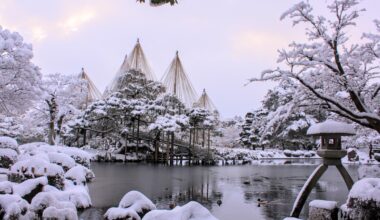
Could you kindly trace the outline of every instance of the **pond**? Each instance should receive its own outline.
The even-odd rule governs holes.
[[[274,161],[263,161],[262,164],[233,166],[177,166],[171,167],[162,165],[140,164],[106,163],[92,163],[92,168],[96,176],[95,181],[89,185],[93,208],[84,211],[80,217],[84,219],[102,219],[102,215],[109,207],[116,206],[124,194],[132,190],[137,190],[143,193],[155,203],[158,208],[169,209],[169,205],[182,205],[191,200],[198,201],[210,210],[213,215],[221,220],[242,219],[282,219],[289,215],[296,197],[308,177],[321,161],[317,160],[303,161],[286,161],[276,160]],[[336,168],[330,167],[312,192],[307,203],[314,198],[339,201],[339,205],[345,202],[348,191]],[[356,181],[358,176],[357,166],[347,166],[349,172]],[[257,202],[259,198],[269,202],[259,207]],[[308,210],[305,205],[302,215],[304,218]]]

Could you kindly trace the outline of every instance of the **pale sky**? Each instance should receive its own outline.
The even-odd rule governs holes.
[[[125,55],[131,51],[138,37],[157,79],[161,78],[175,54],[175,50],[179,50],[185,69],[199,95],[204,87],[224,118],[236,115],[244,115],[247,111],[259,107],[264,96],[274,84],[266,82],[244,85],[250,77],[258,77],[263,70],[277,66],[277,49],[285,48],[292,40],[304,40],[302,27],[293,28],[289,20],[280,21],[280,15],[298,1],[287,0],[180,0],[177,6],[152,7],[147,4],[140,4],[133,0],[0,0],[0,25],[10,30],[19,32],[26,41],[33,44],[34,52],[33,62],[40,67],[43,74],[58,73],[70,74],[79,73],[83,66],[98,88],[103,91],[113,78]],[[359,30],[365,32],[374,31],[372,20],[379,19],[380,0],[363,0],[362,7],[367,9],[359,21]],[[327,0],[310,0],[317,10],[326,13],[322,10]]]

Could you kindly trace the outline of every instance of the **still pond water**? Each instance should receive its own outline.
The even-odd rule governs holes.
[[[192,167],[182,166],[169,167],[162,165],[138,164],[108,163],[92,163],[91,167],[97,177],[89,186],[93,207],[80,215],[81,219],[102,219],[102,215],[109,207],[116,206],[124,194],[132,190],[137,190],[143,193],[155,203],[158,208],[169,209],[170,204],[182,205],[191,200],[198,201],[210,210],[213,215],[221,220],[270,219],[282,219],[289,215],[296,197],[308,177],[321,161],[317,160],[301,161],[303,160],[288,162],[276,160],[261,162],[266,165],[215,166],[196,166]],[[348,191],[336,168],[330,167],[312,192],[307,203],[314,198],[339,201],[339,205],[345,201]],[[358,179],[357,166],[347,166],[348,170],[353,178]],[[258,207],[257,198],[268,201],[268,204]],[[308,210],[305,205],[302,214],[304,218]]]

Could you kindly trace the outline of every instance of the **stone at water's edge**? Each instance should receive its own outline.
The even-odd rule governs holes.
[[[309,203],[309,219],[316,220],[338,220],[338,214],[339,210],[337,206],[337,202],[335,201],[315,200],[314,200]]]

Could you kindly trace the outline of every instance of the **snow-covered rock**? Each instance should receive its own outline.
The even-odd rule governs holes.
[[[355,135],[355,130],[353,125],[341,122],[330,120],[323,121],[325,122],[315,124],[309,127],[308,131],[307,132],[308,135],[330,134],[340,134]]]
[[[218,219],[214,217],[207,209],[197,202],[192,201],[182,206],[183,207],[178,206],[171,210],[154,210],[149,212],[144,216],[143,220],[180,220],[178,219],[185,220],[214,220]]]

